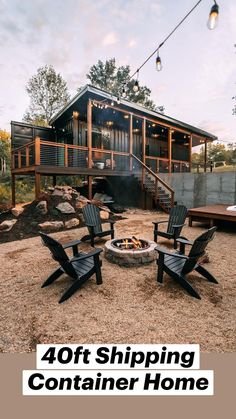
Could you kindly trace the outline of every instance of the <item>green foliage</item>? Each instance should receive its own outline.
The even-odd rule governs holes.
[[[236,144],[232,143],[227,144],[227,148],[224,144],[219,144],[209,143],[207,146],[207,161],[220,162],[226,162],[226,164],[231,164],[235,163],[236,159]],[[201,147],[201,149],[199,153],[193,153],[192,156],[192,162],[195,163],[204,163],[204,159],[205,151],[204,147]]]
[[[154,102],[150,99],[151,91],[147,86],[140,86],[140,91],[136,93],[132,90],[135,82],[135,79],[129,80],[130,76],[130,66],[123,66],[117,67],[115,58],[112,58],[103,62],[100,59],[96,64],[91,67],[87,76],[92,85],[101,89],[109,92],[115,96],[120,96],[124,84],[127,84],[128,89],[127,94],[127,99],[133,102],[138,103],[150,109],[155,110],[156,106]]]
[[[7,168],[9,171],[10,165],[10,135],[7,131],[3,130],[0,129],[0,159],[4,160],[6,163]],[[0,169],[1,171],[1,167]]]
[[[62,108],[69,100],[69,95],[67,86],[61,75],[55,71],[55,69],[51,66],[47,65],[38,69],[36,75],[31,77],[26,87],[26,90],[30,97],[30,105],[23,118],[24,121],[37,125],[47,126],[52,116]]]
[[[11,190],[9,185],[1,184],[0,185],[0,204],[6,204],[11,202]]]

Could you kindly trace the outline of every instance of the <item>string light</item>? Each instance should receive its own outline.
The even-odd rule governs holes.
[[[138,79],[139,75],[139,70],[137,70],[136,75],[137,73],[137,77],[133,87],[133,90],[136,94],[139,90],[139,83]]]
[[[156,68],[159,72],[162,68],[162,65],[160,56],[159,55],[159,50],[175,32],[184,22],[189,16],[197,7],[202,1],[203,0],[198,0],[197,2],[192,8],[183,18],[174,28],[169,34],[158,46],[147,58],[134,73],[130,76],[128,80],[129,80],[133,79],[137,74],[137,77],[133,87],[133,92],[138,92],[140,88],[138,78],[139,72],[150,59],[157,53],[156,62]],[[219,11],[219,7],[215,0],[214,0],[214,4],[211,9],[208,21],[209,23],[208,27],[211,29],[215,29],[218,19]]]
[[[210,30],[214,29],[217,25],[218,21],[219,9],[219,7],[215,0],[214,0],[214,4],[211,9],[208,20],[207,25]]]
[[[156,69],[157,71],[161,71],[162,69],[162,64],[161,59],[159,55],[159,51],[158,49],[156,60]]]

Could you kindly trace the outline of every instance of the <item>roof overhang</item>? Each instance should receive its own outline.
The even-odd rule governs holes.
[[[130,112],[136,113],[143,117],[156,119],[161,122],[186,131],[197,136],[202,137],[209,141],[213,141],[218,140],[216,136],[206,131],[196,127],[189,124],[155,111],[146,108],[136,103],[124,99],[120,99],[120,107],[125,109]],[[72,113],[73,105],[74,105],[86,95],[86,96],[90,94],[95,98],[102,101],[107,100],[109,104],[114,96],[110,93],[102,90],[90,85],[86,85],[72,98],[68,104],[64,107],[51,119],[50,124],[52,125],[65,113],[71,108],[71,115]]]

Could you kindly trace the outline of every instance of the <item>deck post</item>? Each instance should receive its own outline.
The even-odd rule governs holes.
[[[191,133],[189,140],[189,172],[191,172],[192,168],[192,135]]]
[[[41,177],[39,173],[35,172],[35,198],[37,199],[39,197],[40,193],[40,181]]]
[[[88,155],[88,168],[92,168],[92,103],[90,99],[89,100],[87,106],[87,137]]]
[[[41,138],[37,137],[35,139],[35,165],[40,165],[40,139]]]
[[[207,141],[205,138],[204,156],[204,172],[208,171],[207,170]]]
[[[88,199],[91,200],[92,200],[92,177],[90,174],[88,177]]]
[[[171,173],[172,171],[172,129],[168,129],[168,172]]]
[[[77,111],[73,111],[73,128],[72,126],[73,134],[73,145],[78,145],[79,133],[79,113]]]
[[[133,153],[133,114],[130,114],[130,118],[129,133],[130,146],[129,150],[130,154],[130,170],[131,172],[133,168],[132,159],[131,153],[132,155]]]
[[[56,185],[57,180],[55,179],[57,179],[56,175],[53,175],[53,187],[57,186]]]
[[[146,159],[146,118],[144,118],[142,122],[142,160],[145,165]]]
[[[11,182],[12,198],[12,206],[15,207],[16,203],[15,182],[15,174],[12,174],[11,177]]]

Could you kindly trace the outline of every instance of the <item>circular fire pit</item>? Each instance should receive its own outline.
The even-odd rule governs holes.
[[[130,237],[132,238],[116,239],[110,240],[105,243],[105,256],[108,261],[122,266],[130,267],[139,265],[143,264],[147,264],[157,259],[157,252],[153,249],[157,246],[155,242],[142,239],[138,239],[134,237]]]

